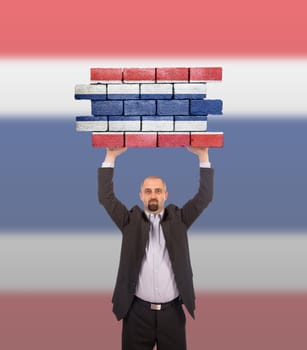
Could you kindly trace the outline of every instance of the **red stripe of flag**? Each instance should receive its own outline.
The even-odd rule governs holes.
[[[141,0],[125,1],[112,1],[104,2],[96,0],[90,0],[86,2],[65,1],[55,0],[47,3],[40,0],[29,0],[25,2],[19,2],[16,9],[16,2],[8,1],[2,4],[0,18],[0,55],[50,55],[77,55],[81,56],[115,54],[136,55],[199,55],[261,56],[266,55],[307,56],[306,33],[306,6],[304,0],[295,0],[288,2],[259,0],[252,3],[244,0],[222,1],[212,1],[192,0],[188,2],[168,1],[156,0],[153,6],[147,7]]]

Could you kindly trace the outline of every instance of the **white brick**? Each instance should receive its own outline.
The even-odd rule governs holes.
[[[133,116],[134,117],[119,117],[117,118],[109,117],[109,122],[108,130],[111,131],[140,131],[141,129],[141,119],[142,118]]]
[[[75,94],[106,94],[106,84],[87,84],[89,85],[83,84],[79,84],[75,86]]]
[[[163,84],[158,83],[154,84],[141,84],[141,97],[142,99],[142,95],[170,95],[169,98],[171,98],[173,93],[173,89],[172,84]]]
[[[176,98],[176,95],[184,95],[191,94],[203,96],[206,94],[206,85],[205,83],[201,84],[203,83],[175,83],[174,86],[174,94]],[[199,97],[202,98],[204,97]]]
[[[108,95],[112,94],[117,95],[136,95],[138,98],[139,94],[139,84],[109,84],[107,85]]]
[[[105,121],[76,121],[76,131],[98,131],[96,132],[103,131],[107,131],[108,127],[108,123],[106,119]]]
[[[164,117],[165,116],[161,117],[142,117],[142,131],[173,131],[174,129],[174,121],[172,116],[168,116]]]
[[[180,120],[177,120],[175,117],[174,130],[177,131],[206,131],[207,129],[207,120],[205,120],[201,119],[197,120],[194,118],[190,120],[188,120],[188,118]]]

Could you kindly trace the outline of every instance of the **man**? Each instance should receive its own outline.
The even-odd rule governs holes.
[[[185,315],[181,305],[184,304],[190,314],[194,319],[195,299],[190,258],[188,244],[187,230],[206,207],[212,199],[213,193],[213,171],[209,161],[208,148],[187,148],[198,156],[200,164],[200,178],[199,189],[196,195],[181,208],[171,204],[165,207],[165,202],[168,196],[166,185],[161,178],[151,176],[145,179],[141,185],[140,198],[145,209],[135,206],[129,211],[116,197],[113,188],[113,176],[115,160],[121,154],[126,151],[126,148],[107,149],[105,159],[102,165],[98,170],[98,192],[100,202],[123,234],[120,261],[116,284],[112,299],[114,312],[118,320],[123,319],[122,340],[122,350],[152,350],[156,343],[158,350],[186,350],[185,321]]]

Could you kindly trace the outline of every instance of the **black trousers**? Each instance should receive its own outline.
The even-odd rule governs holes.
[[[161,310],[151,310],[150,305],[135,299],[127,315],[123,320],[122,337],[122,350],[152,350],[156,344],[157,346],[157,350],[186,350],[186,331],[185,333],[186,318],[180,301],[175,302]]]

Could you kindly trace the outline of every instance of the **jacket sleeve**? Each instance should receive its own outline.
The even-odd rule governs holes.
[[[98,168],[98,195],[99,203],[103,205],[107,212],[120,230],[127,224],[129,217],[129,212],[125,205],[120,202],[117,198],[114,193],[113,180],[114,168]]]
[[[213,199],[214,175],[214,169],[210,168],[200,168],[199,189],[195,196],[191,199],[182,207],[181,211],[181,215],[183,223],[185,224],[188,229],[192,224]]]

